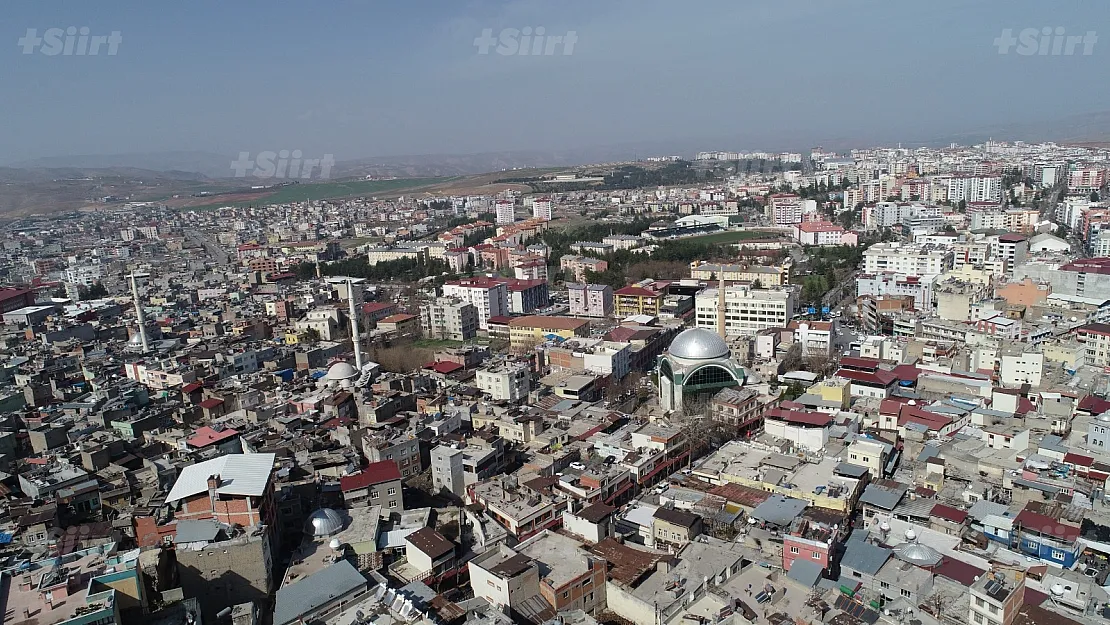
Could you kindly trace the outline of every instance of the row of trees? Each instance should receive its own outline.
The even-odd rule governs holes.
[[[450,274],[446,261],[440,259],[414,258],[405,258],[381,262],[371,265],[364,254],[346,259],[321,264],[321,274],[325,276],[349,276],[381,281],[414,281],[431,276],[441,276],[446,272]],[[293,267],[293,272],[301,279],[309,279],[315,276],[316,266],[312,263],[301,263]]]

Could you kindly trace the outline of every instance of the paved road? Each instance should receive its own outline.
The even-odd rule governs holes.
[[[214,240],[198,230],[194,229],[185,229],[184,234],[189,240],[200,242],[204,247],[207,253],[215,260],[218,265],[227,265],[230,261],[230,255]]]

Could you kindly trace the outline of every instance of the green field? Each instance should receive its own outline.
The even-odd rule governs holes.
[[[213,203],[205,207],[214,208],[228,206],[256,206],[270,204],[281,204],[319,200],[388,194],[437,184],[459,179],[457,177],[434,177],[388,180],[351,180],[339,182],[306,183],[287,186],[257,200],[230,203],[220,202],[219,197],[213,197]]]
[[[744,240],[777,237],[780,233],[773,231],[751,230],[743,231],[728,231],[693,237],[678,239],[682,241],[715,244],[725,244],[736,243]]]

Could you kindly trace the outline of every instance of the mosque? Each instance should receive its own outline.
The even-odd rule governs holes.
[[[743,386],[746,380],[746,372],[731,359],[731,351],[724,338],[724,303],[718,307],[718,333],[702,328],[686,329],[675,337],[667,350],[660,358],[657,369],[661,408],[680,412],[691,403],[706,400],[724,388]],[[723,298],[724,289],[720,287],[719,292]]]

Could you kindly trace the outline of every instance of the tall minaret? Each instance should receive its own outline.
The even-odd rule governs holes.
[[[725,282],[722,273],[719,277],[718,293],[717,330],[719,335],[722,339],[726,339],[725,292]]]
[[[353,295],[353,278],[347,277],[347,285],[349,305],[349,310],[351,321],[352,341],[354,350],[356,371],[362,372],[362,357],[360,344],[359,319],[356,313],[355,301]]]
[[[132,293],[136,312],[141,340],[142,353],[146,354],[149,350],[147,334],[145,328],[145,317],[143,307],[140,300],[137,288],[136,275],[133,271],[130,276]]]

